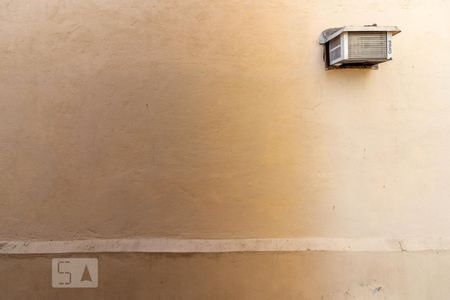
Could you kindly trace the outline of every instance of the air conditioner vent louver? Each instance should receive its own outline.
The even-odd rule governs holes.
[[[330,52],[330,60],[333,61],[341,57],[341,47],[339,47],[335,49],[331,51]]]
[[[341,45],[341,40],[340,36],[339,36],[335,38],[330,41],[329,45],[330,49],[336,48],[337,47]]]
[[[349,59],[381,59],[386,58],[387,54],[387,49],[386,45],[387,41],[387,37],[385,32],[349,32],[348,37],[348,45],[349,49],[348,56]]]
[[[342,44],[341,37],[339,36],[330,41],[329,45],[330,53],[330,60],[334,62],[339,61],[341,58],[342,60]]]

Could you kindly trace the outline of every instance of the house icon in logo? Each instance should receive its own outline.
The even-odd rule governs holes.
[[[90,276],[89,270],[87,265],[86,264],[80,281],[92,281],[91,274]]]

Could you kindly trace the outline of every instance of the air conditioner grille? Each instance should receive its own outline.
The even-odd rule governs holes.
[[[341,37],[339,36],[335,38],[330,41],[329,45],[330,49],[336,48],[337,47],[341,45]]]
[[[385,32],[349,32],[348,37],[349,53],[349,59],[381,59],[386,58],[387,54],[386,46],[387,40],[387,36]]]
[[[341,57],[341,47],[339,47],[335,49],[331,51],[330,52],[330,60],[333,61]]]

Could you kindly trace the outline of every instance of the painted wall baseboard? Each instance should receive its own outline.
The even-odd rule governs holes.
[[[160,238],[146,239],[102,239],[59,241],[0,241],[0,254],[48,254],[71,253],[125,253],[129,252],[152,253],[210,253],[233,252],[287,252],[310,251],[388,252],[411,251],[437,251],[450,250],[450,238],[419,238],[397,239],[370,238],[362,239],[328,238],[284,238],[262,239],[164,239]]]

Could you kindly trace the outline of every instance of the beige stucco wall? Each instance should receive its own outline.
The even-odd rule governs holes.
[[[3,171],[0,181],[0,238],[5,239],[61,239],[85,237],[164,236],[211,238],[318,236],[450,236],[449,199],[450,71],[447,58],[450,45],[449,1],[340,1],[136,1],[2,1],[0,13],[0,167]],[[348,24],[375,23],[398,26],[404,31],[394,38],[394,61],[381,65],[378,71],[345,70],[324,72],[318,36],[324,28]]]
[[[0,18],[0,200],[0,238],[5,239],[56,239],[139,236],[217,238],[324,236],[334,237],[403,236],[449,236],[450,158],[448,151],[450,144],[450,70],[445,49],[450,47],[449,1],[388,0],[382,1],[274,1],[1,1]],[[375,24],[398,25],[404,31],[394,38],[394,61],[381,65],[379,71],[346,70],[324,72],[318,37],[323,28],[348,24]]]
[[[51,279],[51,256],[33,257],[0,257],[0,294],[3,299],[62,299],[66,300],[93,299],[181,299],[272,300],[276,299],[291,300],[448,300],[450,275],[449,271],[450,253],[392,253],[388,254],[370,253],[305,253],[245,253],[180,255],[176,254],[102,254],[95,256],[99,258],[99,287],[95,289],[52,289],[50,285]]]
[[[167,0],[27,1],[0,1],[0,240],[52,240],[165,237],[211,239],[328,237],[333,238],[450,238],[450,168],[450,69],[447,57],[450,46],[449,0],[315,0]],[[50,256],[0,256],[0,298],[17,299],[89,298],[94,299],[134,298],[197,299],[448,299],[449,252],[353,253],[324,252],[169,255],[159,254],[100,254],[100,289],[72,291],[50,289]],[[394,37],[394,61],[380,65],[379,71],[359,70],[324,71],[318,36],[323,29],[343,25],[374,24],[399,26],[403,32]]]

